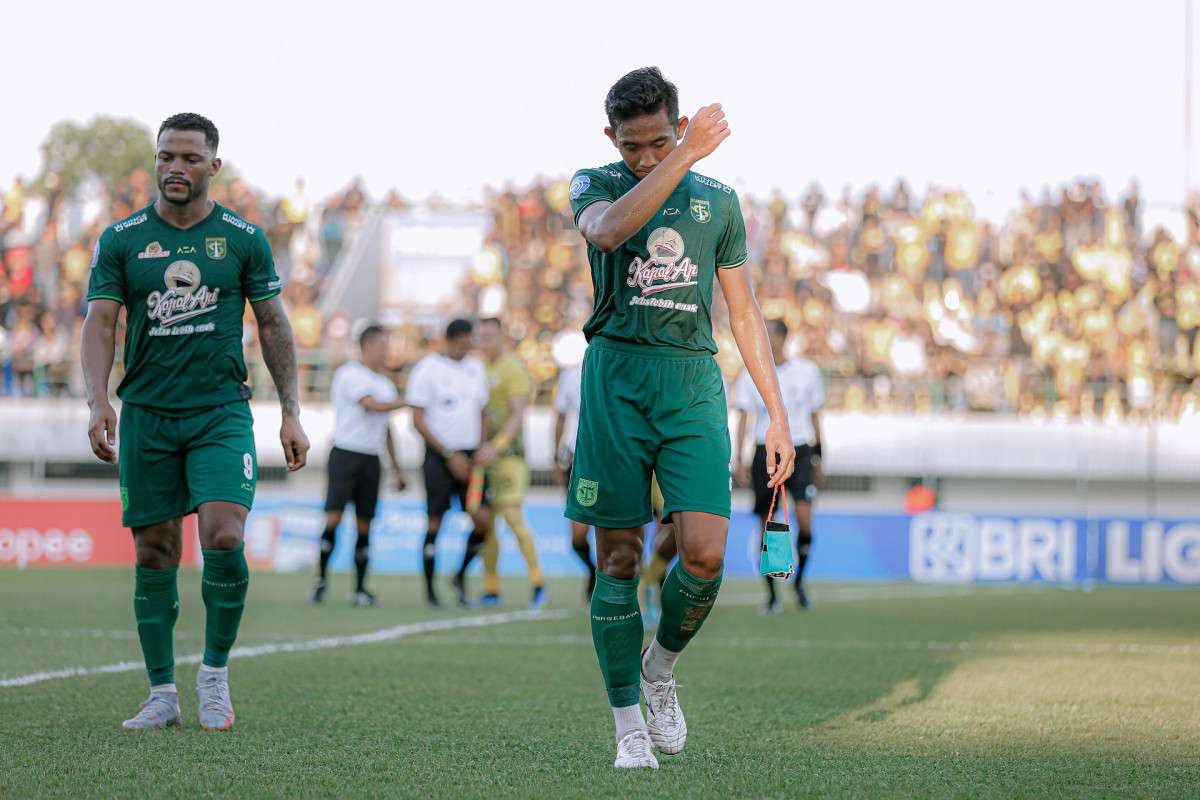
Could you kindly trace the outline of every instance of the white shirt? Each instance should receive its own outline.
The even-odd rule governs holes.
[[[334,446],[344,450],[373,455],[382,454],[385,450],[389,419],[388,412],[370,412],[359,403],[363,398],[370,397],[381,403],[392,403],[398,399],[399,394],[393,382],[387,377],[373,371],[357,360],[340,366],[333,376],[330,393],[335,416],[332,438]]]
[[[574,453],[576,443],[581,402],[581,389],[582,369],[581,364],[564,369],[560,372],[556,390],[554,407],[557,412],[565,416],[562,440],[557,444]]]
[[[431,432],[444,447],[453,450],[473,450],[481,444],[482,411],[488,400],[488,389],[485,366],[479,360],[468,356],[457,362],[437,352],[420,359],[409,377],[405,399],[409,405],[425,409],[425,421]]]
[[[777,368],[778,381],[794,445],[812,444],[815,435],[810,414],[821,409],[825,401],[823,385],[818,367],[812,362],[803,358],[793,358]],[[755,444],[764,444],[766,432],[770,422],[768,411],[747,370],[743,370],[735,385],[735,407],[740,410],[755,413]]]

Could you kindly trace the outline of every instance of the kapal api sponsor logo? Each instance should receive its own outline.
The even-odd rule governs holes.
[[[628,269],[627,287],[641,287],[643,297],[667,290],[696,285],[699,269],[690,258],[685,256],[685,243],[682,235],[671,227],[660,227],[652,232],[647,240],[648,257],[644,260],[636,256]]]
[[[164,275],[166,292],[154,291],[147,297],[148,316],[165,328],[181,322],[216,310],[220,292],[220,288],[212,289],[201,285],[201,272],[195,264],[186,260],[178,260],[169,265]]]

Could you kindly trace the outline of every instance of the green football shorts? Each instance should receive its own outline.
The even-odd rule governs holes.
[[[256,489],[257,467],[252,418],[248,403],[240,401],[197,411],[187,416],[162,415],[149,408],[126,403],[121,407],[119,428],[119,468],[123,526],[144,527],[193,513],[202,503],[225,500],[251,508]]]
[[[565,516],[571,519],[603,528],[631,528],[651,522],[651,475],[653,471],[664,497],[663,517],[678,511],[698,511],[729,517],[731,508],[730,444],[724,386],[720,370],[710,353],[624,343],[595,336],[588,347],[583,366],[579,429]]]

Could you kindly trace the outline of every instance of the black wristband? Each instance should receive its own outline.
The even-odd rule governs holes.
[[[819,442],[812,446],[811,450],[813,457],[820,459],[822,456],[822,446],[820,442]]]

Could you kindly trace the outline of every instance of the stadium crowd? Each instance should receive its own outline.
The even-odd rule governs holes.
[[[1163,229],[1143,230],[1143,206],[1135,184],[1111,203],[1098,184],[1086,181],[1022,200],[998,227],[978,218],[965,193],[935,189],[919,198],[904,184],[829,197],[815,185],[793,203],[778,193],[764,201],[742,197],[759,299],[767,318],[783,318],[795,335],[792,344],[819,364],[828,379],[830,408],[903,411],[966,410],[1113,418],[1200,413],[1200,198],[1191,198],[1182,242]],[[103,226],[150,202],[155,188],[150,174],[137,169],[113,187],[86,185],[72,195],[30,189],[17,180],[3,192],[0,240],[0,396],[80,395],[78,345],[92,248]],[[562,331],[579,330],[592,305],[586,252],[570,218],[566,179],[491,193],[485,203],[493,219],[484,252],[463,287],[463,307],[484,315],[504,314],[518,355],[526,361],[545,402],[558,372],[552,345]],[[306,394],[322,400],[329,373],[352,352],[351,321],[338,315],[323,320],[317,299],[327,272],[364,223],[369,200],[358,182],[320,204],[310,201],[300,180],[286,197],[269,202],[240,178],[214,183],[213,197],[266,230],[287,286],[284,299],[294,328]],[[394,338],[393,360],[399,380],[430,344],[425,330],[409,324]],[[732,379],[741,363],[728,333],[718,336],[722,367]],[[253,315],[246,316],[249,361],[256,364]],[[402,210],[406,204],[394,191],[381,203]],[[720,332],[723,309],[718,299],[714,311]]]

